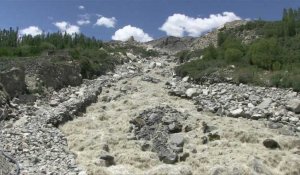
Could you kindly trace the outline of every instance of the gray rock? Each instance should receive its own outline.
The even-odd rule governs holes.
[[[182,130],[182,124],[181,124],[178,122],[173,122],[169,124],[168,127],[169,131],[172,133],[181,132]]]
[[[176,134],[171,134],[170,137],[170,143],[175,145],[179,147],[182,147],[184,144],[184,137],[183,133],[174,133]]]
[[[256,95],[250,95],[249,98],[250,101],[254,101],[255,102],[260,100],[260,97]]]
[[[289,101],[288,101],[286,105],[287,109],[296,113],[300,113],[300,99],[293,99]]]
[[[144,111],[137,117],[140,121],[132,120],[130,122],[133,126],[133,132],[138,140],[146,140],[151,142],[151,151],[156,152],[160,160],[166,163],[172,164],[178,161],[178,153],[183,151],[182,147],[184,143],[183,134],[181,133],[170,134],[174,132],[178,132],[182,130],[182,126],[181,121],[185,121],[186,115],[168,106],[164,107],[157,106],[159,107],[149,109]]]
[[[137,59],[137,57],[131,53],[127,52],[129,53],[126,53],[126,56],[132,61]]]
[[[158,83],[161,81],[159,79],[148,76],[143,76],[142,79],[142,81],[145,81],[157,84]]]
[[[283,124],[279,123],[272,122],[268,122],[267,125],[268,128],[273,129],[278,129],[283,127]]]
[[[57,106],[59,104],[59,100],[58,99],[54,99],[50,101],[49,105],[53,107]]]
[[[113,77],[114,78],[118,80],[119,80],[123,77],[122,76],[118,74],[114,74]]]
[[[188,82],[189,78],[189,76],[187,76],[183,78],[182,81],[184,82]]]
[[[230,112],[230,116],[237,117],[242,116],[244,112],[242,108],[237,108],[239,109],[231,110]]]
[[[269,108],[271,103],[272,103],[272,99],[270,98],[266,98],[262,100],[264,101],[258,105],[257,108],[261,109],[265,109]]]
[[[265,117],[265,115],[261,113],[255,113],[251,115],[251,119],[257,120]]]
[[[296,123],[300,120],[299,119],[298,117],[290,117],[289,120],[290,121],[294,123]]]
[[[208,95],[209,94],[209,90],[207,89],[203,89],[202,91],[203,95]]]
[[[160,67],[160,68],[164,65],[162,63],[158,62],[154,63],[156,64],[156,67]]]
[[[200,93],[197,92],[197,88],[191,88],[187,89],[185,93],[187,96],[188,97],[190,98],[198,95]]]
[[[151,62],[149,65],[150,70],[151,69],[154,69],[156,67],[156,63],[155,62]]]

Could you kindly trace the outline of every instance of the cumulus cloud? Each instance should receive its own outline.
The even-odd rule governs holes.
[[[39,27],[35,26],[30,26],[26,28],[20,30],[20,35],[33,35],[31,36],[41,35],[43,32]]]
[[[100,26],[104,26],[108,28],[114,28],[117,20],[116,19],[115,17],[108,18],[106,17],[101,16],[98,20],[97,18],[97,22],[94,24]]]
[[[113,40],[117,40],[126,41],[132,36],[133,36],[135,40],[141,42],[145,42],[153,40],[153,38],[151,37],[141,29],[136,27],[130,26],[132,25],[128,25],[116,31],[115,33],[112,37]]]
[[[194,37],[199,36],[203,33],[222,26],[226,23],[229,22],[236,20],[240,20],[241,18],[233,13],[234,12],[224,12],[221,14],[212,14],[207,18],[195,18],[187,16],[183,14],[174,14],[171,16],[169,16],[165,22],[159,29],[163,31],[168,35],[174,36],[181,37],[185,35],[192,36]]]
[[[86,8],[82,5],[81,5],[77,7],[79,8],[77,9],[83,10]]]
[[[78,25],[85,25],[90,24],[90,15],[88,14],[80,14],[82,15],[78,15],[79,19],[77,22]]]
[[[66,34],[72,35],[76,33],[80,33],[80,29],[79,27],[75,25],[71,25],[71,24],[65,21],[60,21],[62,22],[57,22],[53,24],[63,33],[68,33]]]

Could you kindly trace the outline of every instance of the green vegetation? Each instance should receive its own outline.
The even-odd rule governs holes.
[[[186,63],[176,68],[177,73],[182,76],[190,75],[197,81],[205,81],[205,78],[215,72],[214,70],[219,71],[220,75],[228,76],[228,70],[230,65],[235,65],[235,69],[229,75],[234,78],[234,82],[239,83],[249,83],[257,85],[281,87],[288,88],[292,88],[297,91],[300,91],[300,8],[296,10],[290,9],[284,9],[282,20],[269,22],[260,20],[249,22],[245,25],[238,27],[233,30],[222,30],[218,35],[217,47],[211,45],[194,55],[194,52],[185,51],[184,54],[179,52],[178,59],[185,60],[190,54],[194,57],[199,57],[203,54],[203,58]],[[259,38],[248,44],[243,43],[241,38],[237,37],[237,34],[249,30],[254,31]]]
[[[44,53],[51,56],[51,61],[59,63],[63,63],[67,61],[76,61],[81,67],[81,73],[84,78],[91,78],[95,76],[98,76],[114,69],[115,65],[121,63],[120,57],[128,52],[138,55],[142,57],[156,56],[159,54],[152,50],[148,50],[134,45],[108,44],[94,38],[90,38],[80,34],[69,35],[65,33],[64,34],[59,32],[39,35],[33,37],[30,35],[18,36],[18,29],[15,30],[11,28],[8,30],[4,29],[0,31],[0,62],[11,59],[20,60],[20,57],[24,57],[37,58]],[[56,53],[64,53],[64,56],[56,58]]]
[[[201,56],[202,50],[196,50],[192,51],[184,50],[185,51],[181,51],[176,54],[176,56],[179,60],[180,64],[181,63],[185,62],[193,58],[199,57],[200,54]]]

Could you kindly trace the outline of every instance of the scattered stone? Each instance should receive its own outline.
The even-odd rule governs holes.
[[[257,108],[261,109],[265,109],[269,108],[270,104],[272,103],[272,99],[270,98],[266,98],[262,100],[264,101],[258,105]]]
[[[105,161],[105,165],[108,167],[114,165],[115,165],[114,158],[114,157],[107,153],[108,154],[104,154],[99,157],[101,159]]]
[[[156,67],[162,67],[164,65],[162,63],[158,62],[154,63],[156,64]]]
[[[149,76],[143,76],[142,79],[142,81],[145,81],[157,84],[158,82],[159,84],[160,80]]]
[[[176,134],[171,134],[170,137],[170,143],[175,145],[179,147],[183,147],[184,143],[184,137],[182,133],[174,133]]]
[[[272,122],[268,122],[267,125],[268,128],[273,129],[278,129],[283,127],[283,124],[279,123]]]
[[[150,70],[151,69],[154,69],[156,67],[156,63],[155,62],[151,62],[149,65]]]
[[[183,78],[182,81],[183,82],[188,82],[189,78],[189,76],[187,76]]]
[[[182,130],[182,124],[181,124],[178,122],[174,122],[168,125],[168,127],[170,132],[173,133],[181,132]]]
[[[273,149],[280,148],[280,146],[275,140],[271,139],[267,139],[263,141],[263,145],[267,148]]]
[[[113,77],[114,78],[117,80],[119,80],[123,77],[122,76],[118,74],[114,74]]]
[[[147,151],[151,150],[151,144],[148,142],[143,142],[141,146],[141,150],[143,151]]]
[[[288,110],[295,112],[296,114],[300,113],[300,99],[293,99],[289,101],[288,101],[286,106]]]
[[[187,97],[191,98],[191,97],[199,95],[198,94],[197,89],[195,88],[190,88],[186,90],[186,93]]]
[[[209,94],[209,90],[207,89],[203,89],[202,91],[203,95],[207,95],[206,96]]]
[[[54,107],[58,105],[59,104],[59,100],[57,99],[53,99],[55,100],[51,100],[49,104],[50,106]]]
[[[242,110],[244,109],[239,108],[231,111],[230,112],[230,116],[237,117],[242,116],[244,111]]]

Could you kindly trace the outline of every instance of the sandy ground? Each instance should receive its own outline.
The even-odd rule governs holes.
[[[167,174],[171,175],[180,174],[190,174],[199,175],[212,174],[216,175],[223,174],[243,174],[247,175],[254,174],[278,175],[282,174],[293,175],[300,175],[300,137],[281,135],[278,129],[268,129],[264,121],[255,121],[239,118],[234,118],[220,117],[204,113],[197,112],[195,107],[192,101],[168,95],[167,90],[163,87],[168,78],[160,76],[157,72],[161,71],[161,68],[156,68],[147,74],[163,81],[157,84],[142,81],[140,76],[132,78],[123,79],[115,83],[112,87],[103,89],[103,93],[99,97],[99,101],[89,107],[84,115],[60,127],[67,137],[70,150],[76,154],[78,164],[85,168],[88,174],[94,175],[119,174],[137,175],[142,174]],[[166,165],[159,161],[156,153],[148,151],[142,151],[140,148],[140,141],[134,140],[128,140],[129,120],[135,117],[140,111],[160,105],[168,105],[182,112],[190,113],[187,123],[188,122],[194,126],[192,131],[185,133],[185,139],[184,152],[188,152],[191,155],[183,162],[179,162],[174,165]],[[209,125],[215,127],[222,139],[203,144],[201,138],[204,135],[201,128],[203,120]],[[110,154],[115,157],[116,166],[105,167],[99,161],[99,156],[106,144],[108,145]],[[271,138],[277,141],[280,145],[282,149],[271,150],[262,146],[263,139]],[[124,85],[129,85],[137,88],[137,91],[125,94],[121,94],[119,89]],[[119,94],[123,96],[109,102],[104,102],[100,100],[105,96],[115,96]]]

